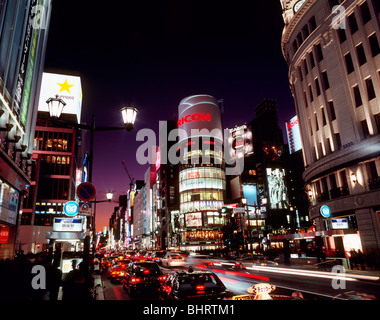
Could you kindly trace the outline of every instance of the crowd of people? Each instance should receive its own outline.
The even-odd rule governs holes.
[[[25,300],[29,301],[44,300],[58,300],[60,286],[63,290],[62,300],[91,300],[91,291],[93,287],[93,281],[92,277],[85,269],[81,263],[78,268],[74,259],[73,264],[73,270],[64,277],[58,266],[52,263],[46,254],[32,255],[18,254],[13,261],[9,259],[4,260],[0,260],[0,300]],[[43,272],[33,272],[34,266],[42,266]]]

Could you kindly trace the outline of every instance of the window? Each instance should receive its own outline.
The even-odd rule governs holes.
[[[351,54],[349,53],[348,52],[345,56],[345,61],[347,70],[347,74],[349,74],[353,72],[354,70],[353,62],[352,61]]]
[[[312,32],[316,29],[317,25],[316,22],[315,17],[312,17],[309,21],[310,31]]]
[[[308,120],[309,128],[310,132],[310,136],[313,136],[313,132],[312,127],[311,120],[309,117]]]
[[[328,78],[327,73],[325,70],[323,73],[322,71],[322,82],[323,90],[325,91],[330,88],[329,82]]]
[[[303,66],[305,75],[307,75],[309,71],[308,70],[307,64],[305,59],[304,61],[303,59]]]
[[[314,101],[313,92],[312,94],[312,89],[311,85],[309,85],[309,89],[310,99],[312,101]]]
[[[322,48],[320,42],[319,44],[315,46],[316,52],[316,58],[318,62],[322,61],[324,57],[323,56]]]
[[[319,83],[318,79],[315,79],[315,84],[316,88],[317,96],[320,96],[321,92]]]
[[[313,54],[311,51],[309,54],[309,58],[312,69],[313,68],[315,67],[315,63]]]
[[[362,18],[363,24],[365,24],[371,20],[371,16],[367,1],[366,3],[365,1],[360,7],[360,10]]]
[[[331,11],[335,6],[339,5],[339,0],[328,0],[328,1]]]
[[[340,43],[344,43],[342,42],[346,41],[347,37],[346,34],[345,29],[340,29],[340,27],[337,31]]]
[[[319,125],[318,122],[317,113],[314,113],[315,121],[316,131],[320,130],[319,129]]]
[[[359,65],[361,66],[367,62],[367,60],[365,54],[364,49],[362,44],[359,44],[356,48],[357,56]]]
[[[304,92],[304,99],[306,108],[308,108],[308,102],[306,93],[304,90],[303,94]]]
[[[361,120],[361,124],[364,136],[366,138],[370,136],[367,122],[366,120],[362,121]]]
[[[341,134],[338,133],[334,134],[337,146],[338,151],[340,149],[341,149],[342,146],[341,141],[340,135]]]
[[[376,96],[375,92],[371,78],[369,78],[365,80],[366,84],[368,99],[369,101],[375,98]]]
[[[305,39],[309,36],[310,32],[309,34],[309,28],[307,24],[302,28],[302,30],[303,38]]]
[[[322,114],[323,126],[326,126],[327,124],[325,113],[324,107],[322,107],[321,110]]]
[[[367,172],[369,177],[373,179],[376,178],[378,178],[378,174],[377,172],[376,165],[375,161],[372,161],[367,164]]]
[[[374,115],[377,128],[378,134],[380,134],[380,113],[375,115]]]
[[[371,49],[372,57],[374,57],[380,53],[380,49],[376,34],[376,32],[369,37],[369,41]]]
[[[351,34],[354,34],[357,30],[358,32],[358,27],[356,19],[354,13],[353,13],[348,17],[348,21],[350,28]]]
[[[298,45],[296,40],[294,40],[293,43],[293,47],[294,53],[296,53],[298,49]]]
[[[335,120],[336,118],[335,110],[334,106],[333,101],[329,101],[328,104],[329,105],[330,117],[331,121]]]
[[[297,38],[299,46],[301,46],[301,45],[303,42],[302,33],[300,32],[297,36]]]
[[[358,85],[357,85],[353,88],[355,100],[355,105],[356,107],[360,107],[362,105],[362,101],[360,91]]]

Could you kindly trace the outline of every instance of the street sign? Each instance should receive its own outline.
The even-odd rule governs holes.
[[[79,204],[79,214],[85,216],[91,216],[92,213],[91,208],[91,203],[81,202]]]
[[[77,215],[79,211],[79,207],[77,203],[73,201],[68,201],[64,206],[63,210],[66,216],[73,217]]]
[[[321,215],[325,218],[329,218],[331,215],[331,211],[329,207],[325,205],[321,207],[320,210]]]
[[[95,198],[96,194],[96,190],[94,186],[90,183],[81,183],[77,188],[77,195],[80,200],[85,202],[89,202],[93,200]]]
[[[245,213],[246,212],[245,208],[237,207],[238,208],[233,208],[234,211],[238,213]]]
[[[83,231],[83,221],[82,219],[68,218],[54,218],[53,229],[54,232],[79,232]]]

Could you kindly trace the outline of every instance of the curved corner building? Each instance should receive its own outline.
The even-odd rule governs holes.
[[[285,25],[282,40],[282,50],[289,67],[289,80],[300,124],[305,167],[304,178],[311,205],[309,211],[310,217],[315,223],[317,236],[322,236],[328,253],[332,256],[348,257],[351,249],[360,250],[366,255],[378,255],[380,248],[380,58],[380,30],[379,26],[380,10],[379,0],[281,0]]]
[[[179,115],[178,126],[180,139],[178,152],[180,160],[180,177],[179,182],[180,204],[181,248],[187,250],[215,249],[221,246],[219,231],[224,222],[223,217],[219,216],[218,210],[223,208],[226,190],[225,166],[223,154],[223,134],[221,116],[218,100],[208,95],[195,95],[182,100],[179,106]]]

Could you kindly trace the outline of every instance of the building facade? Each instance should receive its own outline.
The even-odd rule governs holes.
[[[289,66],[289,78],[300,126],[305,170],[303,176],[310,202],[309,214],[316,228],[316,236],[323,237],[323,243],[330,255],[348,257],[351,250],[361,250],[366,255],[374,255],[380,251],[380,73],[380,6],[377,0],[309,0],[297,1],[281,0],[285,25],[282,40],[283,54]]]
[[[0,258],[14,258],[15,246],[17,236],[18,214],[22,207],[23,198],[26,194],[31,182],[31,169],[34,133],[37,114],[37,107],[43,69],[51,10],[51,0],[22,0],[20,1],[3,1],[0,5],[0,189],[0,232],[1,236],[0,243]],[[41,19],[35,19],[36,15]]]
[[[226,194],[226,180],[223,144],[223,132],[221,118],[221,113],[218,100],[208,95],[198,95],[183,99],[179,106],[179,119],[178,123],[179,133],[179,145],[178,154],[180,162],[179,175],[179,218],[181,242],[181,249],[188,250],[214,249],[218,248],[219,231],[224,222],[224,218],[220,217],[218,210],[223,207]]]

